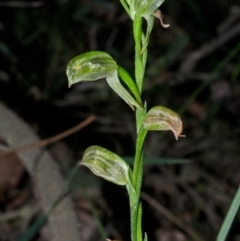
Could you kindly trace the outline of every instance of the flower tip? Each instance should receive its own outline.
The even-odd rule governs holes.
[[[153,16],[159,19],[162,26],[162,27],[166,28],[170,27],[170,24],[165,24],[163,20],[164,16],[163,15],[159,9],[157,9],[153,14]]]
[[[175,137],[177,141],[178,139],[178,137],[186,137],[186,135],[177,135],[176,133]]]
[[[166,28],[170,27],[170,24],[167,24],[161,23],[162,27]]]

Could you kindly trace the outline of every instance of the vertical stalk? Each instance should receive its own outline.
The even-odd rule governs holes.
[[[141,54],[142,45],[141,45],[142,27],[142,17],[137,15],[136,14],[133,23],[133,29],[135,45],[135,77],[136,83],[139,89],[139,93],[141,94],[142,90],[142,86],[143,78],[144,74],[142,61]]]
[[[135,157],[133,169],[133,184],[134,194],[130,200],[130,206],[131,212],[130,210],[131,220],[131,237],[132,241],[142,241],[143,236],[142,233],[142,206],[140,200],[140,193],[142,184],[143,168],[143,145],[147,132],[146,130],[142,128],[142,122],[146,114],[146,105],[145,108],[136,110],[136,123],[137,135]],[[133,22],[133,29],[135,44],[135,76],[136,84],[141,96],[142,90],[143,80],[145,69],[147,53],[146,49],[143,54],[141,53],[142,47],[142,43],[141,41],[143,33],[142,32],[142,17],[137,15],[136,15]]]
[[[136,150],[134,163],[133,174],[133,186],[134,192],[131,192],[130,199],[130,205],[131,225],[131,229],[132,241],[141,241],[142,239],[142,208],[140,200],[140,194],[142,182],[143,174],[143,145],[147,132],[148,131],[142,128],[141,128],[138,134],[137,133]]]

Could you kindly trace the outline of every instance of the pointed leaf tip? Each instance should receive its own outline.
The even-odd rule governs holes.
[[[171,130],[175,137],[178,141],[178,137],[182,137],[181,132],[182,134],[183,127],[181,119],[177,113],[168,108],[161,106],[156,106],[149,110],[143,123],[144,128],[148,130],[152,130],[161,131]]]

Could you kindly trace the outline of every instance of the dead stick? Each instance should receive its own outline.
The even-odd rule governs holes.
[[[0,2],[0,7],[7,7],[24,8],[35,8],[40,7],[44,5],[44,2],[42,1],[28,2],[12,1],[3,1],[5,2]]]
[[[159,203],[147,194],[143,192],[141,193],[141,197],[156,209],[167,218],[178,226],[183,230],[195,241],[204,241],[195,231],[190,228],[185,224],[178,218],[169,211]]]
[[[10,149],[0,153],[0,156],[3,156],[18,152],[25,151],[29,149],[40,147],[42,147],[58,141],[82,129],[94,121],[97,118],[93,115],[92,115],[77,125],[61,133],[47,139],[32,143],[28,145],[22,146],[16,148]]]

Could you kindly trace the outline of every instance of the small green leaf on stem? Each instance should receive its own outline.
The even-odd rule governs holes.
[[[138,103],[128,92],[121,84],[118,77],[117,73],[112,74],[114,75],[107,77],[106,80],[108,84],[123,100],[134,110],[134,106],[139,108],[142,109],[141,104]]]
[[[152,130],[163,131],[170,130],[174,133],[176,140],[178,140],[178,136],[183,137],[183,135],[179,135],[182,133],[183,127],[181,119],[177,113],[168,108],[161,106],[156,106],[149,110],[143,123],[144,128],[148,130]]]
[[[109,181],[118,185],[125,185],[129,183],[130,181],[130,169],[129,167],[124,160],[122,160],[119,156],[112,152],[102,147],[94,145],[86,149],[83,155],[83,156],[82,160],[80,164],[87,166],[94,174],[103,178],[108,181]]]
[[[128,87],[130,89],[136,100],[140,105],[141,107],[142,105],[142,103],[139,91],[137,87],[135,82],[130,75],[124,68],[120,67],[118,69],[118,74],[119,76]]]

